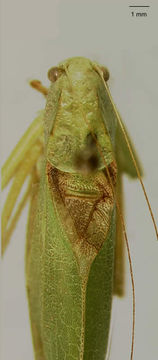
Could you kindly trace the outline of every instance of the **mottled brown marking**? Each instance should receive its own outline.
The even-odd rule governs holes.
[[[67,222],[70,217],[73,224],[73,226],[77,235],[77,240],[85,245],[89,245],[95,248],[98,252],[106,239],[110,224],[110,220],[114,202],[113,192],[107,176],[101,171],[88,177],[78,174],[73,174],[62,172],[54,168],[48,163],[47,168],[48,181],[53,191],[52,184],[53,184],[55,192],[56,204],[58,208],[64,205],[64,212],[66,209],[67,217],[64,218]],[[116,167],[113,163],[109,168],[109,172],[113,182],[116,182],[115,178],[116,176]]]

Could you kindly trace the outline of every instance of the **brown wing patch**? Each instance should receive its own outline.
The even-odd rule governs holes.
[[[109,229],[112,211],[114,204],[114,200],[111,187],[104,173],[102,172],[98,172],[88,177],[82,175],[62,172],[54,168],[50,164],[46,167],[49,169],[48,174],[49,182],[53,182],[55,184],[56,192],[58,195],[58,205],[64,205],[64,209],[67,213],[67,221],[71,221],[77,235],[76,241],[82,243],[82,246],[85,250],[90,247],[95,248],[95,252],[98,253],[103,244],[106,240],[106,237]],[[70,228],[68,232],[73,231]]]

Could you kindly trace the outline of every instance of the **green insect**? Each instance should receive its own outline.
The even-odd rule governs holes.
[[[109,73],[107,69],[85,58],[75,57],[62,62],[58,66],[49,70],[48,77],[51,83],[49,91],[38,81],[32,81],[31,85],[44,94],[47,99],[46,107],[33,122],[15,148],[3,167],[2,172],[2,188],[6,186],[11,179],[13,180],[4,208],[2,216],[2,253],[4,253],[21,212],[28,198],[30,197],[30,207],[27,232],[26,255],[26,283],[34,350],[36,360],[104,360],[107,353],[111,312],[112,297],[114,293],[119,296],[123,296],[124,288],[124,247],[123,232],[126,236],[122,214],[122,176],[124,172],[135,179],[141,172],[140,166],[137,160],[137,168],[131,157],[132,146],[122,124],[118,122],[119,115],[112,101],[107,84]],[[14,209],[23,184],[27,177],[29,177],[28,187],[12,216]],[[133,358],[133,348],[134,328],[133,331],[131,358]]]

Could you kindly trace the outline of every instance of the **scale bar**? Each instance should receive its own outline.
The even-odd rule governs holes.
[[[139,7],[145,8],[149,8],[150,6],[137,5],[128,6],[131,8],[135,7],[136,9],[136,7],[141,8]]]

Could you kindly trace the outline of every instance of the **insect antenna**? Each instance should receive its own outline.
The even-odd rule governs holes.
[[[107,92],[111,103],[117,118],[119,125],[120,126],[124,136],[127,146],[131,156],[133,162],[142,188],[146,201],[148,207],[152,220],[154,226],[157,239],[158,241],[158,230],[153,212],[147,194],[139,169],[136,161],[130,144],[124,127],[123,125],[117,109],[113,101],[111,94],[107,85],[105,81],[102,73],[100,69],[96,66],[96,68],[101,77],[104,84],[105,88]]]

